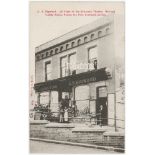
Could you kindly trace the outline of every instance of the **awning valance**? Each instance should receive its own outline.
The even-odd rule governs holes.
[[[34,86],[35,91],[38,92],[46,91],[50,90],[54,90],[59,91],[57,90],[66,91],[71,91],[71,88],[74,86],[82,85],[94,82],[102,81],[103,80],[107,80],[109,78],[106,72],[105,68],[103,68],[101,69],[95,70],[81,73],[73,75],[60,78],[40,83],[36,83]]]

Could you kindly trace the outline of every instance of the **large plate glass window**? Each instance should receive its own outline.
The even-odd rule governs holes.
[[[89,86],[79,86],[75,88],[75,97],[77,109],[77,114],[75,115],[80,116],[81,116],[89,114]]]

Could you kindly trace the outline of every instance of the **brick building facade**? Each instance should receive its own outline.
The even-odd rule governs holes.
[[[59,37],[46,43],[36,47],[35,58],[35,83],[34,87],[37,98],[37,103],[39,104],[48,105],[51,111],[54,115],[59,116],[60,107],[60,103],[62,99],[68,98],[69,102],[69,107],[76,106],[76,115],[72,116],[72,121],[85,121],[94,115],[97,122],[99,110],[100,105],[103,105],[105,114],[104,116],[106,120],[105,125],[114,125],[115,109],[115,101],[115,88],[117,76],[116,78],[115,73],[115,61],[114,38],[114,23],[113,18],[109,17],[104,17],[89,24],[74,30]]]

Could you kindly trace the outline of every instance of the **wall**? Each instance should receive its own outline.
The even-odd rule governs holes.
[[[45,81],[45,68],[44,63],[49,60],[51,61],[51,70],[52,74],[51,76],[51,80],[56,79],[60,77],[60,57],[76,52],[77,60],[77,64],[84,63],[88,63],[88,48],[90,48],[92,46],[97,45],[98,51],[98,70],[99,68],[110,67],[113,71],[114,61],[114,45],[113,40],[114,42],[113,35],[113,24],[111,24],[110,27],[110,31],[106,32],[106,27],[101,28],[102,32],[102,36],[100,37],[98,37],[98,33],[100,30],[96,30],[96,31],[84,36],[79,37],[78,39],[81,39],[81,44],[77,46],[77,40],[76,40],[74,45],[72,48],[71,45],[72,41],[69,42],[69,49],[63,51],[61,52],[60,50],[59,53],[52,56],[48,56],[50,55],[50,51],[49,50],[45,51],[44,56],[45,58],[36,61],[36,83],[43,82]],[[88,70],[77,70],[77,73],[85,72]],[[88,38],[87,42],[84,43],[84,37],[88,37]],[[91,34],[94,34],[94,37],[91,41]],[[58,49],[59,51],[60,49],[62,45],[60,45],[59,44]],[[42,53],[38,56],[42,57]],[[46,59],[46,54],[48,55]],[[64,45],[63,48],[66,48]]]
[[[124,135],[115,134],[109,135],[111,134],[106,134],[106,130],[110,130],[108,128],[106,129],[96,129],[86,128],[86,130],[78,129],[75,127],[70,125],[66,126],[65,124],[63,127],[63,124],[58,126],[56,124],[55,128],[52,124],[52,127],[45,127],[45,125],[38,124],[31,124],[30,127],[30,138],[34,138],[49,139],[62,141],[66,141],[82,143],[93,144],[98,145],[105,146],[124,147]]]

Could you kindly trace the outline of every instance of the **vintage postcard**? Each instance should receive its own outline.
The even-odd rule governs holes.
[[[124,63],[125,27],[124,23],[125,17],[125,6],[124,2],[112,2],[86,1],[82,2],[74,1],[59,2],[53,1],[37,1],[35,2],[30,2],[29,9],[30,47],[30,57],[29,92],[29,105],[30,153],[56,153],[63,154],[67,153],[78,154],[82,153],[87,154],[113,153],[118,152],[122,153],[125,152],[125,77]]]

